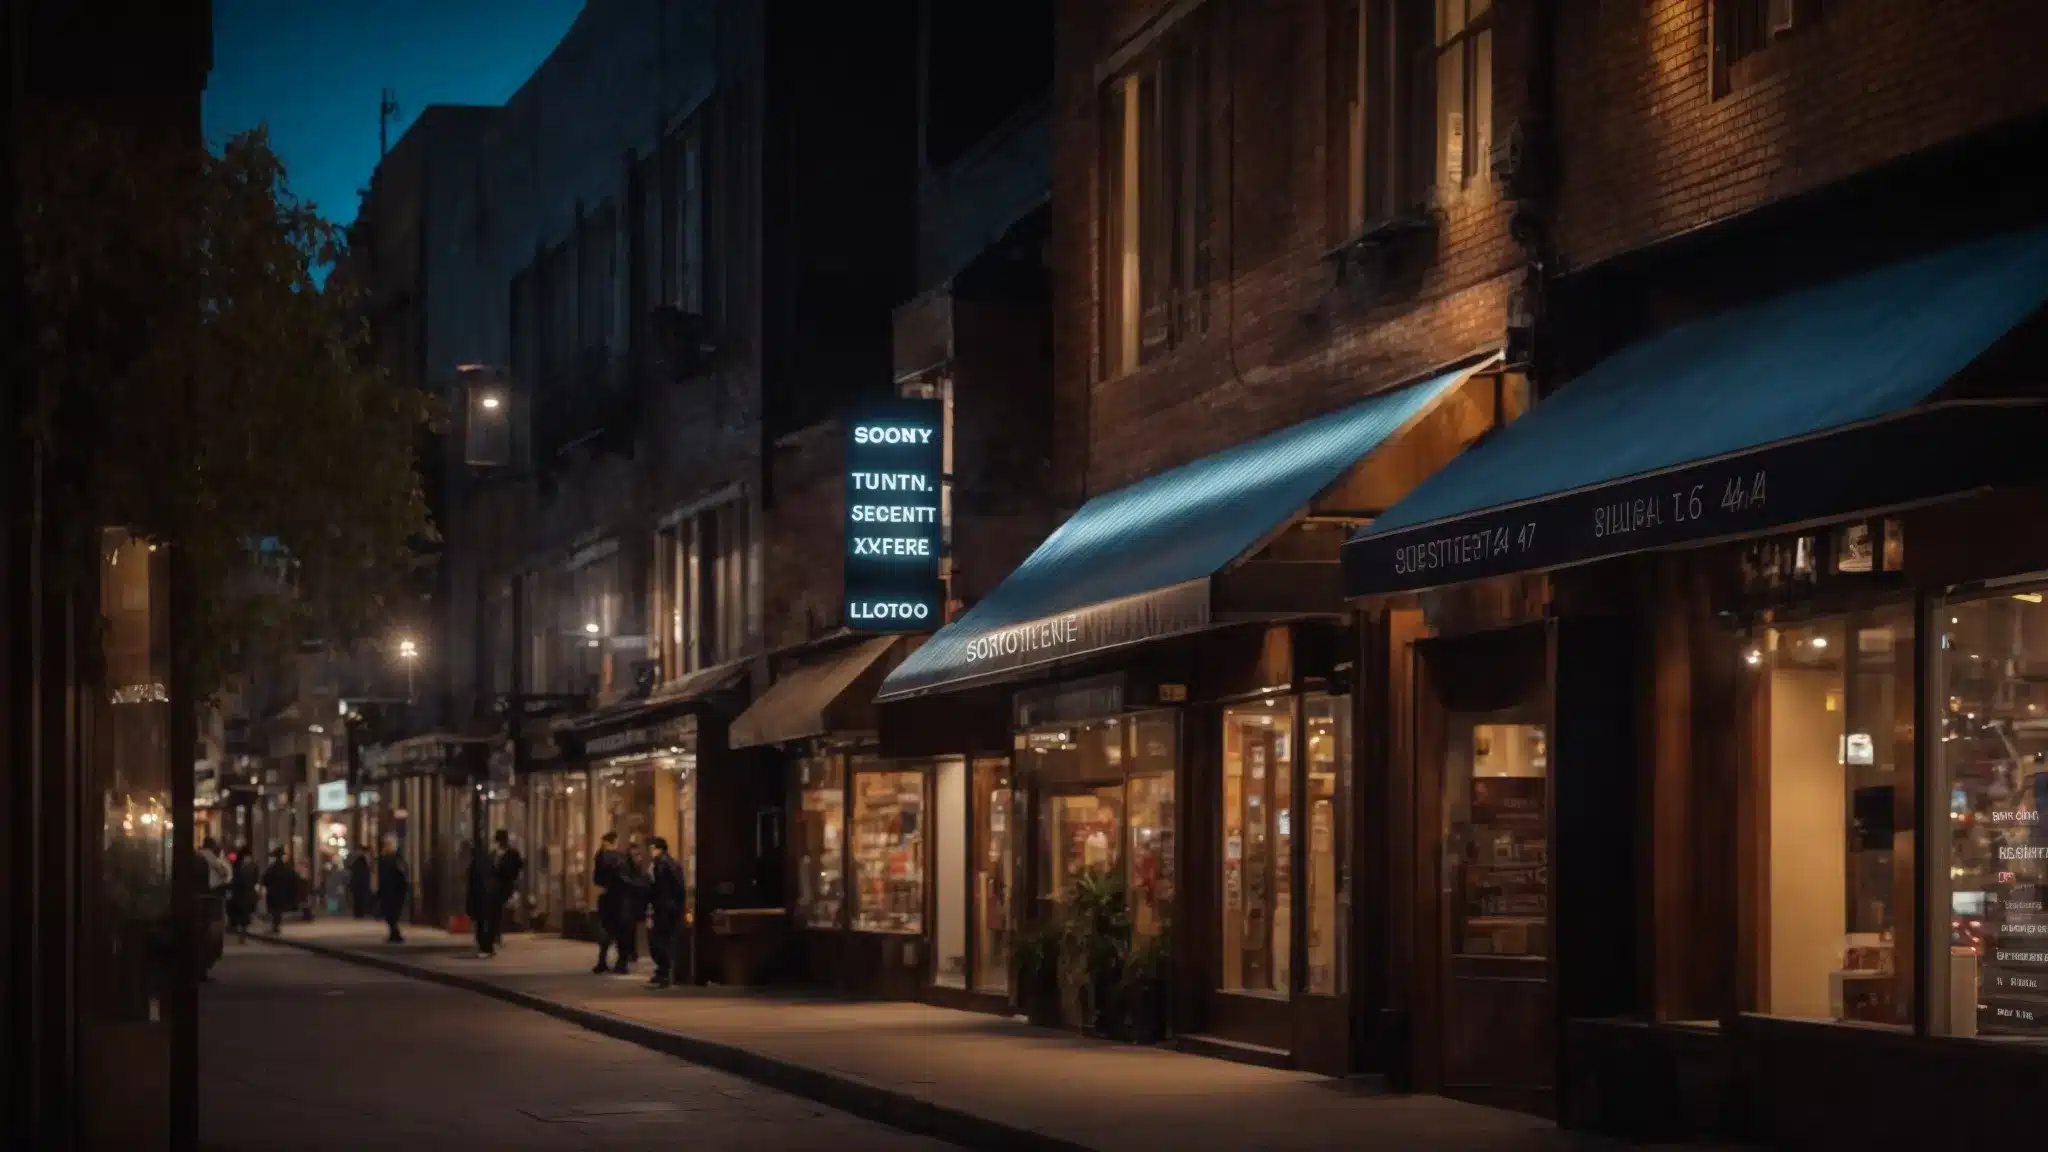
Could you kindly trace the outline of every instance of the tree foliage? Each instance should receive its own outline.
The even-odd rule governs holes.
[[[80,526],[119,525],[177,548],[189,576],[195,688],[208,695],[235,652],[286,651],[309,638],[347,643],[388,626],[433,535],[416,460],[419,431],[433,411],[426,395],[398,384],[372,365],[355,289],[347,280],[342,231],[291,193],[283,166],[261,130],[236,136],[217,152],[168,148],[56,112],[39,111],[27,118],[20,201],[33,337],[27,368],[34,400],[22,435],[43,443],[52,465],[53,496]],[[280,545],[290,564],[267,570],[252,541]],[[297,594],[277,594],[280,574],[287,574]],[[322,286],[316,272],[337,268]]]

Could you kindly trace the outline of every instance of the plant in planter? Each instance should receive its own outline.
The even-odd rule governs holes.
[[[1019,933],[1014,955],[1018,1006],[1031,1024],[1050,1027],[1059,1025],[1061,997],[1060,972],[1060,927],[1057,920],[1035,922],[1025,926]]]
[[[1104,869],[1091,869],[1073,878],[1062,902],[1060,925],[1060,973],[1063,990],[1074,997],[1083,1027],[1103,1035],[1113,1034],[1118,1017],[1119,992],[1131,946],[1131,926],[1127,892],[1120,876]]]
[[[1169,1013],[1168,992],[1172,959],[1171,926],[1163,923],[1157,932],[1137,942],[1124,969],[1120,992],[1125,1023],[1125,1037],[1135,1043],[1146,1044],[1157,1043],[1165,1038]]]

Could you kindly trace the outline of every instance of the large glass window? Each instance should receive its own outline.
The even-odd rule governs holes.
[[[1003,993],[1009,992],[1015,912],[1012,901],[1015,884],[1014,830],[1018,827],[1017,792],[1013,787],[1009,760],[1001,758],[975,759],[971,786],[974,878],[972,915],[975,935],[974,987],[979,992]]]
[[[845,806],[843,761],[838,755],[826,753],[805,757],[798,763],[800,806],[795,833],[798,890],[797,913],[801,923],[809,927],[832,928],[840,926],[844,897],[844,842]]]
[[[1444,811],[1448,873],[1446,906],[1450,950],[1454,955],[1541,959],[1550,955],[1548,890],[1549,886],[1548,753],[1546,729],[1512,715],[1472,716],[1452,717],[1445,780]]]
[[[935,897],[934,982],[942,986],[964,988],[967,981],[967,926],[965,922],[967,887],[967,769],[964,759],[946,758],[935,764],[933,784],[935,810],[938,814],[935,830]]]
[[[1898,607],[1767,632],[1756,658],[1767,673],[1768,753],[1753,806],[1761,878],[1755,893],[1761,955],[1754,957],[1756,1011],[1783,1016],[1909,1027],[1913,1019],[1914,758],[1914,630],[1910,612]]]
[[[563,912],[583,912],[593,907],[593,862],[590,846],[590,820],[591,790],[587,773],[576,773],[565,777],[558,803],[561,838]]]
[[[867,931],[918,933],[923,930],[923,774],[917,771],[871,770],[856,764],[854,774],[853,829],[853,862],[858,884],[854,928]]]
[[[1342,995],[1347,989],[1350,894],[1350,842],[1351,748],[1349,718],[1350,697],[1315,694],[1305,698],[1308,833],[1305,897],[1308,918],[1306,946],[1308,992],[1320,995]]]
[[[1289,699],[1279,698],[1223,710],[1223,732],[1221,990],[1286,996],[1290,988],[1290,944],[1293,886],[1291,878],[1293,721]]]
[[[1954,603],[1938,613],[1938,670],[1930,701],[1939,733],[1928,795],[1948,810],[1946,849],[1931,849],[1930,872],[1930,1019],[1936,1032],[2048,1044],[2048,832],[2048,672],[2048,607],[2040,590]]]
[[[1047,797],[1044,817],[1045,859],[1050,866],[1042,870],[1044,897],[1061,900],[1077,878],[1089,872],[1119,873],[1122,865],[1122,785],[1109,785],[1082,789],[1063,789]]]

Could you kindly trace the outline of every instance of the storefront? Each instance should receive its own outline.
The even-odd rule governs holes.
[[[1977,1146],[2005,1133],[2000,1111],[1955,1105],[2032,1097],[2048,1079],[2041,752],[2036,652],[2048,657],[2048,540],[2032,529],[2048,511],[2038,444],[2048,431],[2048,399],[2010,369],[2038,361],[2048,283],[2048,234],[1980,240],[1721,311],[1624,347],[1433,476],[1344,546],[1346,585],[1365,610],[1362,686],[1398,725],[1365,772],[1367,837],[1383,838],[1387,968],[1369,995],[1382,1005],[1371,1021],[1389,1071],[1416,1088],[1555,1114],[1566,1123],[1645,1140],[1706,1133],[1792,1147]]]
[[[1092,499],[989,596],[918,649],[886,680],[880,697],[881,753],[895,759],[958,757],[935,772],[930,794],[967,812],[963,832],[934,850],[935,886],[967,893],[960,929],[936,925],[933,974],[1022,1002],[1028,990],[1014,985],[1019,944],[1081,904],[1118,907],[1131,925],[1125,981],[1168,988],[1153,1025],[1087,1014],[1075,989],[1065,988],[1061,1013],[1067,1022],[1147,1033],[1168,1024],[1183,1046],[1241,1059],[1343,1073],[1353,1069],[1351,986],[1358,959],[1350,900],[1359,847],[1351,833],[1354,633],[1343,600],[1336,555],[1347,531],[1519,409],[1519,381],[1499,373],[1497,357],[1477,357],[1437,375]]]
[[[594,940],[597,935],[590,882],[594,849],[590,826],[589,773],[564,758],[549,718],[528,718],[520,737],[525,749],[515,765],[516,775],[511,787],[523,811],[523,823],[506,823],[526,861],[521,880],[521,920],[531,931],[556,933],[572,939]]]
[[[936,808],[934,761],[884,761],[877,756],[873,698],[883,678],[901,659],[903,642],[897,637],[862,637],[842,632],[771,660],[774,681],[730,727],[733,750],[759,750],[765,771],[784,781],[789,830],[785,861],[788,917],[782,926],[752,925],[754,953],[767,957],[762,978],[788,978],[856,995],[919,999],[933,983],[931,936],[926,929],[947,895],[930,886],[932,837],[956,836],[965,825],[964,790],[953,818]],[[960,910],[941,918],[956,924],[964,910],[964,890]]]
[[[465,872],[471,849],[469,837],[477,782],[485,775],[486,741],[440,733],[430,733],[364,749],[362,756],[361,791],[375,792],[378,806],[370,823],[377,837],[377,851],[381,854],[385,840],[393,841],[406,866],[412,889],[409,899],[408,923],[445,928],[466,911]]]
[[[568,718],[554,729],[569,769],[558,773],[547,798],[553,807],[554,837],[546,846],[549,859],[561,859],[565,926],[571,901],[595,908],[591,863],[605,833],[617,834],[617,848],[648,868],[650,839],[662,837],[685,873],[686,903],[678,975],[696,982],[717,977],[698,943],[710,931],[706,912],[747,899],[747,888],[734,878],[731,856],[743,842],[732,820],[746,809],[735,802],[739,772],[726,753],[726,722],[743,700],[748,669],[735,663],[686,680],[684,690]],[[639,954],[646,957],[645,924],[640,926]],[[707,823],[715,825],[708,840],[699,833]]]

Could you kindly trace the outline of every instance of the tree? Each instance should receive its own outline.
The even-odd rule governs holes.
[[[372,364],[339,229],[291,193],[282,164],[261,129],[236,136],[217,152],[172,150],[46,108],[26,117],[20,205],[33,341],[24,365],[34,401],[23,435],[49,452],[54,499],[76,513],[57,522],[118,526],[177,548],[189,576],[193,690],[205,699],[238,651],[292,651],[304,639],[348,643],[385,626],[434,539],[416,459],[417,435],[433,413],[426,395],[393,382]],[[288,556],[293,595],[266,594],[259,540]],[[73,540],[69,554],[91,557],[96,549]]]

